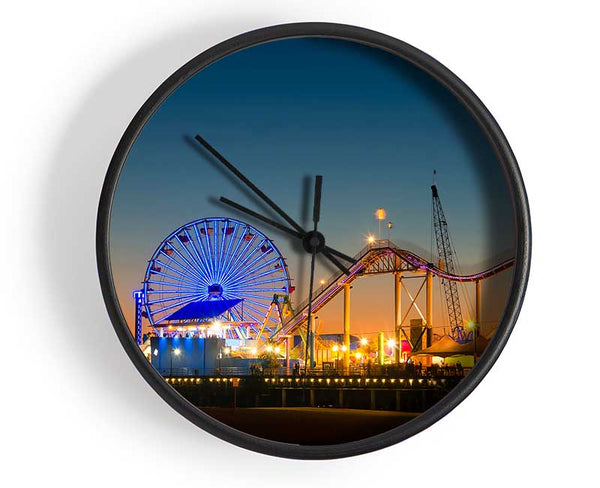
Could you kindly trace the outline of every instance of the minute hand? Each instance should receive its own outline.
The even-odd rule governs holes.
[[[302,236],[295,236],[302,238],[307,232],[255,185],[229,161],[203,138],[197,134],[194,138],[202,145],[228,169],[274,210],[296,230]],[[323,254],[342,271],[349,275],[349,270],[331,255],[337,256],[351,263],[357,262],[352,258],[325,245]],[[220,198],[223,202],[233,206],[236,208],[265,222],[289,233],[292,229],[287,228],[248,209],[226,199]]]
[[[196,135],[195,139],[199,142],[225,166],[236,176],[243,182],[266,203],[285,220],[297,231],[305,235],[306,231],[266,195],[243,174],[231,163],[205,140],[200,135]]]

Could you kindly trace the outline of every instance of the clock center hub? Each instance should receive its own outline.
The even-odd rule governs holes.
[[[312,253],[314,250],[317,254],[323,251],[325,247],[325,237],[320,232],[316,231],[308,231],[302,239],[302,243],[303,247],[307,252]]]

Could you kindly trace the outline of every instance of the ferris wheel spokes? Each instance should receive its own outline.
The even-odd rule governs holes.
[[[271,241],[261,233],[244,222],[226,218],[211,218],[198,220],[182,226],[162,241],[149,262],[144,281],[145,310],[151,326],[163,327],[172,322],[168,317],[182,317],[176,313],[193,302],[203,303],[218,300],[241,300],[237,305],[233,306],[221,317],[230,325],[225,334],[230,337],[251,337],[247,334],[251,329],[255,335],[260,329],[271,334],[280,325],[277,318],[268,313],[276,294],[287,296],[291,287],[285,261]],[[199,317],[193,320],[186,320],[182,323],[195,323],[207,319]]]

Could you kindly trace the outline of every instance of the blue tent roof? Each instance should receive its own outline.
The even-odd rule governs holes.
[[[212,318],[216,317],[242,302],[242,299],[229,299],[227,300],[213,300],[192,302],[184,306],[172,314],[163,319],[163,321],[178,320],[189,320],[193,319],[200,320]]]

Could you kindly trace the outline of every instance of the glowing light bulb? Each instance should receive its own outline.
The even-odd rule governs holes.
[[[374,214],[377,220],[384,220],[386,217],[386,211],[382,208],[378,208]]]

